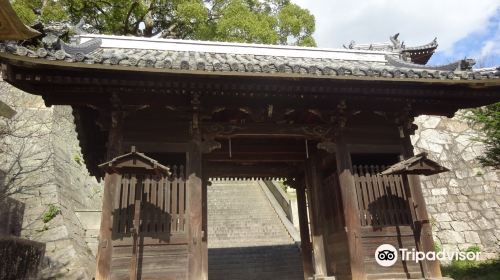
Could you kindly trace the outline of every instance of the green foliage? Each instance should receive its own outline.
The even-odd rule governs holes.
[[[215,30],[215,39],[220,41],[241,42],[245,42],[247,41],[256,43],[273,44],[278,42],[278,34],[273,27],[277,25],[276,19],[267,14],[260,12],[256,8],[241,0],[231,0],[219,10],[216,12],[221,15],[217,22]]]
[[[12,5],[24,23],[31,25],[38,21],[47,22],[68,20],[76,24],[82,17],[99,32],[105,34],[146,36],[147,37],[158,35],[178,38],[273,44],[286,44],[306,46],[316,46],[312,35],[315,29],[315,19],[308,10],[303,9],[287,0],[116,0],[98,1],[76,0],[12,0]],[[139,28],[141,22],[145,23],[145,29],[141,32]]]
[[[436,241],[434,245],[434,250],[437,254],[437,252],[441,252],[442,250],[442,244]]]
[[[281,9],[278,14],[278,22],[280,33],[280,43],[285,44],[289,43],[289,38],[296,38],[296,41],[291,43],[294,44],[304,46],[314,46],[316,45],[312,35],[315,29],[315,19],[313,15],[301,8],[297,5],[293,4],[288,4]]]
[[[39,17],[37,14],[38,12],[43,22],[60,21],[69,20],[66,9],[64,5],[65,1],[51,0],[12,0],[12,5],[14,9],[20,18],[24,23],[29,25],[33,24],[37,21]]]
[[[37,15],[34,13],[33,9],[41,5],[40,1],[20,0],[15,0],[17,1],[12,1],[12,6],[23,23],[30,25],[37,21]]]
[[[481,250],[479,246],[475,245],[473,246],[471,246],[466,249],[466,252],[472,252],[477,253],[481,252]]]
[[[57,216],[61,211],[59,210],[61,209],[56,206],[52,204],[50,204],[49,207],[49,209],[44,213],[42,217],[42,221],[45,223],[47,223]]]
[[[497,259],[479,262],[473,261],[454,261],[449,265],[442,267],[442,272],[443,276],[450,277],[456,280],[496,280],[500,274],[500,258]]]
[[[465,115],[472,124],[479,126],[485,135],[485,137],[475,139],[485,144],[486,149],[484,155],[478,158],[483,166],[490,166],[500,170],[500,102],[493,104],[487,106],[471,110],[470,114]]]

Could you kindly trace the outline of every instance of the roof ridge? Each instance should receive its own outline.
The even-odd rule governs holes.
[[[106,35],[94,34],[82,34],[80,35],[75,35],[74,39],[82,43],[86,42],[93,39],[101,39],[103,43],[102,47],[107,48],[123,48],[128,49],[132,48],[139,49],[155,49],[168,50],[176,45],[188,51],[192,50],[197,51],[211,52],[210,49],[218,48],[233,49],[235,54],[247,54],[264,55],[267,53],[278,56],[289,56],[287,55],[279,55],[279,52],[289,52],[298,53],[297,57],[320,57],[322,53],[325,56],[333,56],[330,54],[362,55],[369,56],[382,56],[385,54],[394,54],[390,51],[368,50],[354,50],[339,48],[326,48],[278,45],[272,45],[249,43],[224,42],[176,39],[151,38],[127,36]],[[232,53],[226,51],[223,53]]]

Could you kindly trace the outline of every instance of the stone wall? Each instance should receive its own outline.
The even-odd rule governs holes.
[[[419,116],[415,122],[419,127],[412,139],[415,149],[415,153],[428,152],[429,158],[436,161],[452,171],[428,177],[422,176],[421,181],[428,210],[432,217],[433,229],[436,242],[440,244],[444,250],[465,250],[471,246],[480,245],[483,258],[496,257],[500,252],[500,172],[480,165],[476,158],[483,153],[484,146],[472,140],[480,135],[479,130],[469,127],[462,117],[463,112],[452,118],[429,116]]]
[[[57,106],[46,108],[41,98],[20,91],[0,80],[0,99],[19,112],[11,120],[1,119],[1,125],[11,131],[9,135],[0,139],[0,147],[2,151],[0,162],[0,169],[9,170],[6,180],[15,176],[15,181],[10,187],[14,193],[10,196],[26,204],[25,208],[21,236],[28,239],[46,243],[46,250],[41,275],[42,279],[91,279],[95,272],[95,258],[85,241],[86,233],[75,212],[87,209],[97,209],[101,207],[101,195],[102,185],[89,175],[85,167],[76,136],[71,108],[66,106]],[[43,217],[51,207],[60,211],[50,221],[44,222]]]

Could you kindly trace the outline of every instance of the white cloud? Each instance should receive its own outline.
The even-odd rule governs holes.
[[[499,21],[496,27],[496,31],[492,37],[488,40],[484,42],[482,47],[477,57],[482,60],[494,60],[490,62],[495,64],[499,62],[498,60],[500,56],[500,21]]]
[[[316,16],[316,28],[315,37],[319,47],[339,47],[353,40],[359,43],[384,42],[388,40],[389,36],[399,32],[401,40],[408,46],[423,44],[431,41],[434,37],[438,37],[439,51],[453,52],[453,44],[474,32],[486,32],[489,19],[500,9],[500,0],[419,0],[415,1],[393,0],[352,0],[348,1],[332,0],[291,0],[301,6],[310,10]],[[498,40],[491,46],[484,46],[491,48],[499,48]]]

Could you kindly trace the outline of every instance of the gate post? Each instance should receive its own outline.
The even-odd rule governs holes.
[[[343,204],[343,209],[347,234],[347,238],[349,250],[349,257],[351,268],[352,279],[361,280],[365,279],[366,275],[364,269],[364,259],[363,248],[361,240],[361,228],[354,178],[351,171],[351,161],[349,152],[343,136],[337,136],[335,143],[336,147],[335,152],[336,156],[337,168],[341,193]]]
[[[202,185],[202,157],[201,142],[197,141],[194,141],[189,144],[189,149],[187,155],[187,185],[189,225],[188,240],[189,245],[188,254],[189,254],[188,261],[189,265],[188,276],[188,280],[196,280],[207,279],[207,272],[202,269],[203,268],[202,223],[202,200],[203,196]]]
[[[317,168],[316,155],[306,161],[305,175],[307,191],[307,195],[309,203],[309,211],[311,226],[314,267],[314,272],[315,276],[327,276],[326,258],[325,255],[323,230],[322,229],[324,225],[323,212],[324,207],[322,203],[321,194],[321,183]]]
[[[105,280],[110,279],[110,274],[112,251],[112,227],[113,223],[112,212],[114,207],[113,203],[113,199],[115,195],[115,191],[120,180],[121,176],[115,173],[113,174],[106,173],[103,196],[103,203],[102,207],[100,229],[98,243],[96,275],[96,280]]]
[[[208,193],[208,189],[207,189],[210,184],[206,175],[202,181],[202,249],[201,247],[202,255],[202,280],[207,280],[208,278],[208,222],[208,203],[207,199]]]
[[[307,206],[305,192],[305,184],[302,179],[297,182],[294,182],[294,186],[296,190],[298,210],[300,232],[301,242],[301,254],[303,266],[304,274],[304,279],[308,279],[308,278],[313,276],[314,273],[312,261],[312,248],[310,239],[309,228],[307,213]]]
[[[409,187],[413,201],[415,205],[410,205],[410,207],[414,208],[417,220],[413,221],[416,225],[415,235],[417,234],[416,242],[419,244],[419,250],[422,250],[426,253],[430,251],[434,251],[435,249],[430,221],[428,214],[425,200],[423,195],[419,175],[407,175]],[[435,278],[441,278],[442,274],[440,264],[438,260],[424,260],[423,264],[423,269],[424,277]],[[406,128],[404,131],[404,137],[402,138],[403,156],[406,160],[414,155],[410,137],[410,131]]]
[[[106,171],[104,182],[102,205],[101,220],[98,242],[98,246],[96,272],[96,280],[105,279],[110,279],[110,275],[112,251],[112,227],[113,223],[112,212],[114,208],[113,201],[117,186],[121,179],[120,175],[116,173]],[[108,134],[107,151],[107,159],[109,160],[120,155],[122,146],[122,135],[124,112],[117,110],[113,110],[110,114],[110,129]]]

